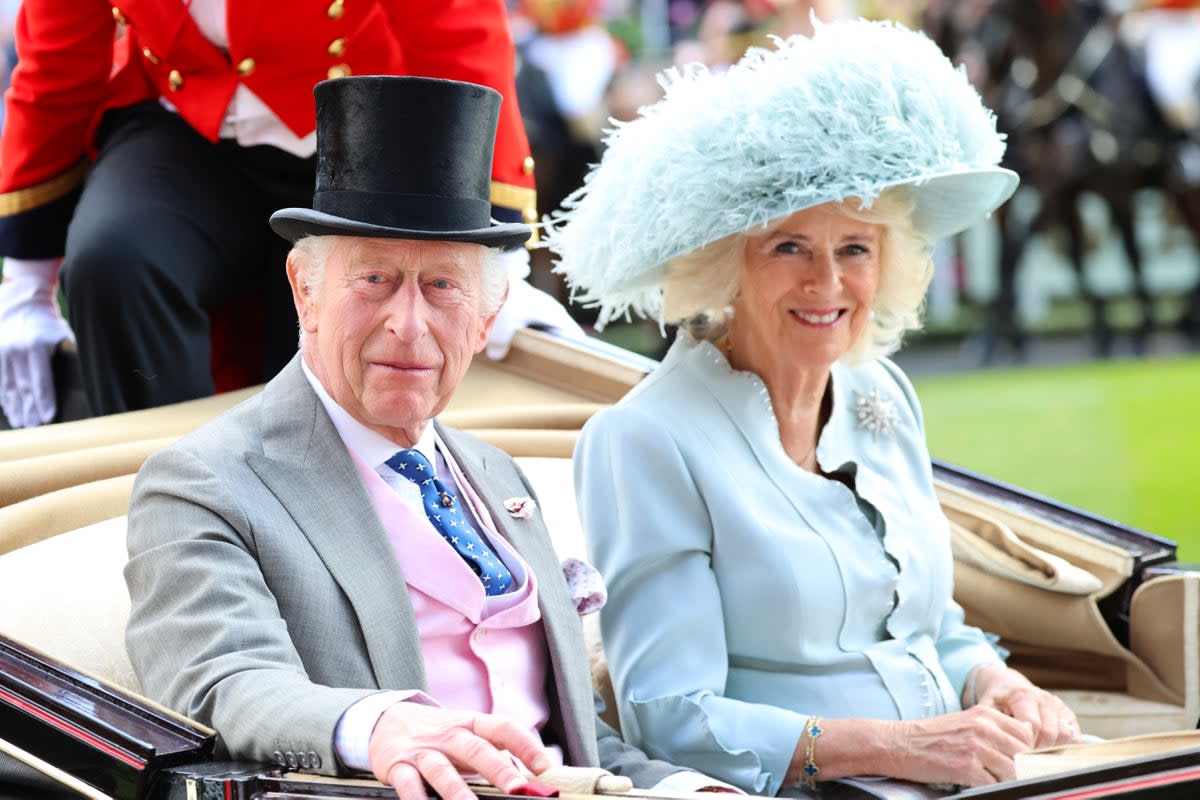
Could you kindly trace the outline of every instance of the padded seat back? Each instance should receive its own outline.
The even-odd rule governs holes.
[[[0,632],[106,681],[140,694],[142,689],[126,653],[124,635],[131,604],[122,573],[126,559],[126,516],[118,516],[29,545],[0,557]]]
[[[0,508],[0,556],[8,552],[99,521],[124,514],[127,509],[134,479],[133,473],[71,486]]]
[[[1134,570],[1133,560],[1123,549],[947,486],[939,486],[939,495],[952,527],[955,556],[955,596],[966,612],[967,622],[999,636],[1002,645],[1013,652],[1008,663],[1060,697],[1075,711],[1084,732],[1107,739],[1195,727],[1200,716],[1200,613],[1197,609],[1200,573],[1159,577],[1142,584],[1135,593],[1129,620],[1130,646],[1120,643],[1100,611],[1099,601],[1122,589]]]

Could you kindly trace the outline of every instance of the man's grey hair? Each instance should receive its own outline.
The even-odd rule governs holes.
[[[324,281],[326,266],[340,237],[332,235],[309,235],[296,241],[292,250],[298,280],[305,291],[315,298],[319,298]],[[480,291],[480,315],[485,318],[497,312],[503,303],[508,282],[508,270],[500,256],[501,249],[479,245],[483,250]]]

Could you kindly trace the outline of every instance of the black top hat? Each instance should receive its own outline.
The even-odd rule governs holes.
[[[286,208],[273,213],[270,220],[273,230],[293,242],[306,235],[341,235],[464,242],[502,248],[514,248],[527,240],[532,229],[520,223],[492,224],[490,190],[493,147],[502,96],[490,88],[460,81],[401,76],[361,76],[322,81],[315,86],[318,160],[313,208]]]

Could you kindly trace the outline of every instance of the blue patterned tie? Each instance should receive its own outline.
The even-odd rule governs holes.
[[[461,511],[457,497],[437,477],[427,458],[415,449],[405,449],[398,452],[386,461],[386,465],[403,477],[418,485],[428,520],[478,575],[487,595],[499,595],[508,591],[512,585],[512,576],[508,569],[494,553]]]

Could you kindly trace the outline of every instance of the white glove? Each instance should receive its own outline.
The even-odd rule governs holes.
[[[74,341],[74,335],[59,311],[55,290],[61,259],[29,260],[7,258],[3,264],[3,280],[0,284],[0,406],[13,428],[32,427],[49,422],[55,415],[56,403],[50,359],[58,345],[65,340]]]
[[[517,248],[499,256],[509,263],[509,292],[490,333],[485,355],[494,360],[501,360],[506,356],[516,331],[527,326],[539,327],[561,335],[576,338],[587,338],[587,334],[569,314],[564,306],[547,293],[537,289],[521,278],[529,272],[528,255],[524,248]]]

